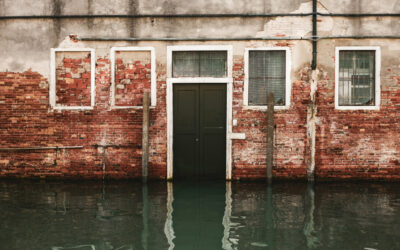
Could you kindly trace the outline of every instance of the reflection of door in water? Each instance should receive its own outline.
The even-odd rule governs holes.
[[[175,239],[173,241],[175,246],[174,250],[203,249],[221,249],[224,232],[223,219],[225,208],[225,182],[189,182],[183,183],[174,181],[173,188],[174,197],[173,204],[172,223],[175,235]]]
[[[174,152],[174,178],[218,178],[225,179],[226,137],[226,84],[175,84],[173,97],[174,101],[173,113],[174,140],[173,138]]]

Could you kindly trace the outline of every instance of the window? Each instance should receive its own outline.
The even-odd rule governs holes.
[[[151,106],[156,106],[156,74],[155,51],[153,47],[112,47],[110,52],[111,64],[111,108],[116,109],[135,108],[139,109],[142,108],[143,93],[146,91],[150,91],[151,95]]]
[[[226,77],[227,61],[227,55],[226,51],[173,51],[172,55],[173,59],[172,64],[172,73],[173,77]]]
[[[266,107],[268,100],[268,93],[274,93],[274,101],[276,107],[285,108],[289,107],[290,103],[290,67],[288,58],[289,48],[258,48],[256,49],[247,49],[246,52],[245,73],[246,77],[245,82],[245,92],[244,96],[245,100],[245,105],[256,107]]]
[[[373,47],[343,47],[337,48],[336,55],[337,60],[336,65],[336,77],[335,92],[336,90],[335,100],[336,108],[341,109],[374,109],[379,107],[379,96],[380,88],[378,83],[379,77],[379,69],[380,67],[378,63],[379,55],[379,48]]]
[[[62,110],[84,110],[93,109],[95,100],[95,53],[94,49],[86,48],[58,48],[54,49],[51,49],[51,76],[49,97],[51,108]]]

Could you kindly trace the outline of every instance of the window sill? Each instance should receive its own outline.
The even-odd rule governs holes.
[[[243,109],[250,110],[259,110],[263,111],[268,110],[268,107],[266,106],[255,106],[249,105],[245,105],[244,104]],[[274,106],[274,110],[287,110],[291,107],[288,105],[284,105],[286,106]]]
[[[351,111],[354,110],[354,111],[359,110],[374,111],[378,111],[380,108],[380,106],[340,106],[336,105],[335,108],[337,110]]]
[[[111,108],[112,110],[117,109],[143,109],[143,106],[111,106]],[[155,109],[155,106],[149,106],[150,109]]]
[[[62,110],[79,111],[92,110],[95,109],[91,106],[70,106],[72,107],[66,106],[56,106],[51,108],[54,110]]]

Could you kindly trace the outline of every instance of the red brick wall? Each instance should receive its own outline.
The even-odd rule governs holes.
[[[310,101],[310,90],[307,75],[307,68],[303,71],[298,73],[300,80],[292,81],[292,86],[291,105],[289,109],[276,111],[275,120],[276,124],[275,133],[274,169],[273,174],[275,178],[291,179],[306,178],[306,161],[309,156],[307,148],[309,144],[306,133],[307,111],[307,105]],[[256,179],[265,178],[266,174],[266,170],[265,166],[266,162],[266,111],[243,108],[244,70],[243,57],[234,57],[233,115],[233,119],[237,119],[237,126],[233,126],[233,133],[246,133],[246,140],[233,140],[233,179]]]
[[[15,73],[7,72],[0,73],[0,139],[1,147],[68,146],[83,146],[82,149],[37,150],[21,151],[0,151],[0,176],[7,177],[49,177],[72,178],[134,178],[141,177],[142,109],[110,109],[110,63],[108,59],[98,58],[96,62],[96,103],[93,110],[80,111],[64,110],[60,111],[54,110],[49,106],[48,80],[39,74],[34,72]],[[163,74],[159,74],[158,90],[158,106],[150,111],[150,144],[149,177],[158,179],[166,177],[166,159],[165,82]],[[83,63],[76,59],[72,62],[66,59],[62,62],[72,69],[85,67]],[[85,79],[86,71],[81,73],[80,77],[71,78],[75,81]],[[144,78],[141,85],[147,85],[148,79]],[[76,105],[72,99],[65,99],[70,104]],[[64,93],[76,93],[71,90]],[[104,148],[100,145],[109,145]]]
[[[90,98],[91,88],[90,83],[91,79],[91,59],[90,52],[57,52],[56,55],[57,59],[56,70],[56,103],[63,106],[90,106]]]
[[[353,111],[335,110],[334,105],[334,83],[333,76],[328,76],[318,82],[318,93],[317,97],[318,113],[319,122],[317,127],[316,148],[316,176],[320,179],[355,179],[400,180],[400,81],[399,72],[395,73],[391,70],[392,65],[387,65],[383,59],[381,73],[381,105],[379,111],[365,111],[359,110]],[[331,62],[334,63],[334,57]]]
[[[124,52],[116,51],[115,70],[116,71],[115,78],[115,106],[142,106],[143,95],[144,91],[150,92],[151,84],[151,67],[150,52],[145,53],[148,55],[141,60],[135,59],[135,54],[139,55],[144,53],[143,52]]]
[[[56,146],[83,146],[82,149],[41,150],[27,151],[0,151],[0,176],[90,178],[139,178],[141,175],[142,109],[110,109],[110,61],[106,58],[96,58],[96,97],[94,110],[78,111],[65,110],[57,111],[50,108],[48,96],[48,79],[35,72],[14,73],[10,72],[0,73],[0,142],[3,147]],[[320,68],[321,75],[317,85],[316,162],[315,171],[317,179],[344,179],[351,178],[374,179],[400,179],[400,74],[383,63],[382,70],[382,102],[380,111],[340,111],[334,109],[334,75],[331,69]],[[275,119],[276,123],[275,135],[274,174],[275,178],[290,179],[306,179],[306,167],[310,160],[310,137],[307,133],[307,110],[310,104],[310,69],[306,66],[292,71],[292,84],[291,105],[289,109],[276,111]],[[266,112],[243,107],[243,88],[244,74],[243,56],[234,56],[233,75],[233,118],[239,123],[233,127],[233,133],[246,133],[246,140],[233,140],[233,179],[265,179],[266,139]],[[165,64],[157,65],[157,106],[150,111],[150,159],[149,178],[166,179],[167,140],[166,135],[166,85]],[[149,60],[136,60],[133,64],[122,61],[116,63],[119,85],[123,79],[130,79],[133,71],[133,82],[124,84],[127,90],[116,103],[120,105],[141,105],[142,88],[149,90]],[[67,75],[67,69],[60,71],[60,78],[71,78],[73,81],[83,79],[87,71],[78,70],[86,65],[82,62],[63,60],[72,69],[77,68],[80,76],[75,77]],[[58,99],[62,102],[75,105],[76,99]],[[329,63],[334,65],[334,59]],[[104,147],[98,145],[109,145]]]

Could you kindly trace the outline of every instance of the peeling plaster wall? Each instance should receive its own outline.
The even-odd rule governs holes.
[[[1,37],[0,46],[7,49],[0,51],[0,71],[16,71],[20,72],[31,68],[45,76],[49,76],[48,54],[49,48],[58,47],[65,37],[72,33],[84,37],[96,36],[104,37],[233,37],[281,35],[292,36],[303,36],[310,35],[311,29],[311,17],[278,17],[276,18],[184,18],[148,18],[136,19],[120,18],[44,19],[0,20]],[[24,15],[123,14],[174,14],[197,13],[297,13],[311,11],[311,1],[302,0],[268,1],[258,0],[250,2],[240,0],[175,1],[155,0],[150,1],[138,0],[120,0],[111,2],[104,0],[86,0],[82,1],[50,0],[33,1],[21,0],[0,0],[0,15]],[[318,29],[321,35],[341,35],[362,34],[375,35],[394,34],[400,27],[399,18],[343,18],[319,17]],[[400,12],[398,1],[354,1],[342,0],[341,2],[324,0],[320,2],[318,6],[320,12]]]
[[[361,40],[322,40],[318,42],[318,70],[311,72],[312,48],[310,41],[239,41],[183,42],[78,42],[70,38],[70,33],[83,37],[187,37],[191,38],[212,37],[259,37],[310,36],[312,31],[311,17],[276,17],[272,18],[139,18],[16,19],[0,20],[0,58],[0,111],[3,115],[0,119],[0,140],[3,146],[11,147],[36,145],[47,146],[64,144],[85,146],[85,150],[34,152],[28,155],[23,152],[9,155],[0,152],[0,176],[54,176],[96,178],[106,175],[115,178],[135,178],[141,175],[141,110],[110,110],[110,51],[111,47],[142,46],[155,47],[157,75],[157,106],[151,110],[150,125],[150,178],[166,178],[166,47],[170,45],[233,45],[233,119],[237,119],[238,125],[233,127],[233,133],[245,133],[246,140],[233,140],[233,179],[265,178],[266,111],[248,109],[243,105],[244,57],[245,48],[258,47],[289,47],[291,51],[291,76],[292,92],[290,109],[276,112],[275,170],[274,175],[279,178],[307,178],[307,169],[315,169],[316,178],[400,179],[399,111],[400,103],[400,62],[398,58],[400,44],[398,40],[379,39]],[[50,1],[0,0],[0,15],[140,14],[251,13],[307,13],[312,11],[312,2],[304,0],[265,1],[223,0],[190,1],[142,0],[118,0],[111,3],[105,0],[54,0]],[[334,52],[336,46],[362,46],[380,46],[382,51],[382,69],[381,73],[382,103],[380,111],[339,111],[334,109]],[[48,90],[50,62],[50,48],[94,48],[96,53],[96,98],[94,111],[55,111],[50,108],[48,100]],[[398,35],[399,17],[359,18],[327,17],[318,16],[318,34],[322,36],[341,35]],[[377,1],[323,0],[318,2],[318,11],[324,13],[396,13],[400,12],[399,1]],[[129,146],[103,149],[94,145],[115,144]],[[137,63],[145,68],[148,61]],[[103,164],[108,166],[104,173]]]
[[[316,128],[316,175],[320,178],[328,179],[343,178],[356,178],[395,179],[399,177],[400,159],[400,74],[400,63],[398,59],[398,55],[400,48],[400,41],[379,39],[354,41],[349,39],[332,41],[320,41],[319,46],[320,52],[318,56],[319,68],[322,72],[318,82],[318,94],[316,100],[318,107],[318,122]],[[334,63],[336,59],[334,54],[335,46],[381,46],[381,101],[380,109],[376,111],[346,111],[334,109]]]

